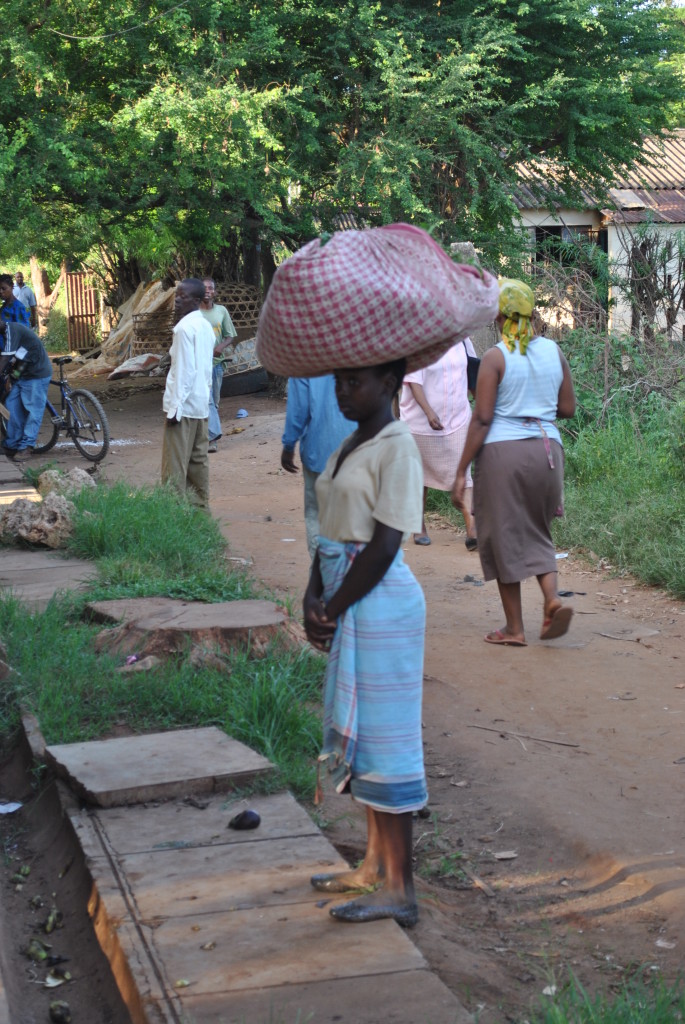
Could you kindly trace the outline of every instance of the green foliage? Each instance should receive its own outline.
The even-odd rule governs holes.
[[[26,0],[0,39],[5,88],[0,99],[0,191],[5,210],[0,236],[3,251],[36,253],[41,259],[86,258],[97,248],[119,270],[125,264],[161,271],[191,265],[201,254],[240,253],[261,243],[263,251],[299,245],[321,227],[333,226],[336,213],[355,211],[368,221],[411,220],[434,229],[443,240],[471,238],[495,263],[521,242],[510,226],[517,212],[510,195],[517,162],[544,151],[562,168],[558,190],[591,186],[600,194],[612,171],[635,158],[643,135],[661,130],[682,98],[682,25],[665,0],[527,0],[503,0],[494,6],[471,0],[393,4],[370,0],[268,0],[257,7],[232,0],[208,0],[163,11],[146,3],[66,0],[58,5]]]
[[[565,438],[565,518],[555,523],[555,535],[561,545],[589,550],[621,569],[631,572],[644,582],[665,587],[679,597],[685,596],[685,384],[678,356],[665,346],[648,354],[631,339],[602,338],[585,333],[571,335],[563,345],[571,365],[580,408],[574,419],[561,427],[568,432]]]
[[[70,352],[68,333],[67,306],[66,290],[61,290],[48,316],[46,323],[46,336],[43,340],[46,348],[51,355]]]

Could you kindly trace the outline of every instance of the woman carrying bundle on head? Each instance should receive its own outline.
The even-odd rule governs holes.
[[[422,697],[425,603],[420,586],[404,561],[401,544],[422,525],[422,461],[407,425],[393,418],[392,402],[407,369],[431,363],[469,329],[493,319],[497,288],[494,279],[454,265],[425,232],[402,224],[385,228],[343,232],[308,245],[278,269],[263,309],[257,336],[259,361],[274,372],[307,377],[333,371],[339,410],[358,427],[331,456],[315,487],[319,506],[320,537],[303,603],[305,628],[311,644],[329,654],[325,685],[323,747],[319,761],[327,765],[337,792],[348,792],[366,808],[368,835],[364,861],[354,870],[312,876],[314,889],[348,898],[328,911],[338,921],[363,922],[389,917],[408,928],[419,918],[412,874],[412,817],[427,801],[422,744]]]
[[[568,629],[573,611],[558,598],[556,557],[550,529],[553,517],[562,513],[564,460],[561,436],[554,420],[574,416],[575,396],[568,362],[555,342],[535,333],[531,320],[534,310],[534,293],[524,282],[507,279],[500,284],[499,311],[496,322],[503,340],[485,353],[480,366],[474,412],[452,491],[453,503],[459,508],[464,500],[468,469],[474,459],[474,510],[478,526],[478,548],[485,581],[497,579],[506,624],[483,637],[487,643],[522,647],[526,645],[522,613],[520,581],[535,574],[543,595],[543,619],[540,639],[547,640],[562,636]]]

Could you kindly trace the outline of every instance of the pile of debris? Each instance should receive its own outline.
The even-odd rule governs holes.
[[[56,549],[63,547],[73,531],[73,519],[76,509],[69,497],[84,487],[96,487],[95,483],[89,473],[75,466],[66,474],[53,470],[46,470],[38,477],[37,490],[44,500],[36,502],[22,497],[0,509],[0,542],[6,545],[34,545]]]

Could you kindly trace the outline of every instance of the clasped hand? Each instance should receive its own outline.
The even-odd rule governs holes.
[[[336,627],[336,622],[329,619],[325,605],[321,599],[307,593],[303,602],[304,626],[307,638],[314,648],[324,652],[328,652]]]

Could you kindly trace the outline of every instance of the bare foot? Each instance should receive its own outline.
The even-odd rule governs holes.
[[[319,891],[334,893],[341,893],[354,891],[361,892],[371,892],[383,882],[380,874],[367,868],[362,864],[359,868],[345,872],[316,874],[311,877],[310,881],[312,886]]]

